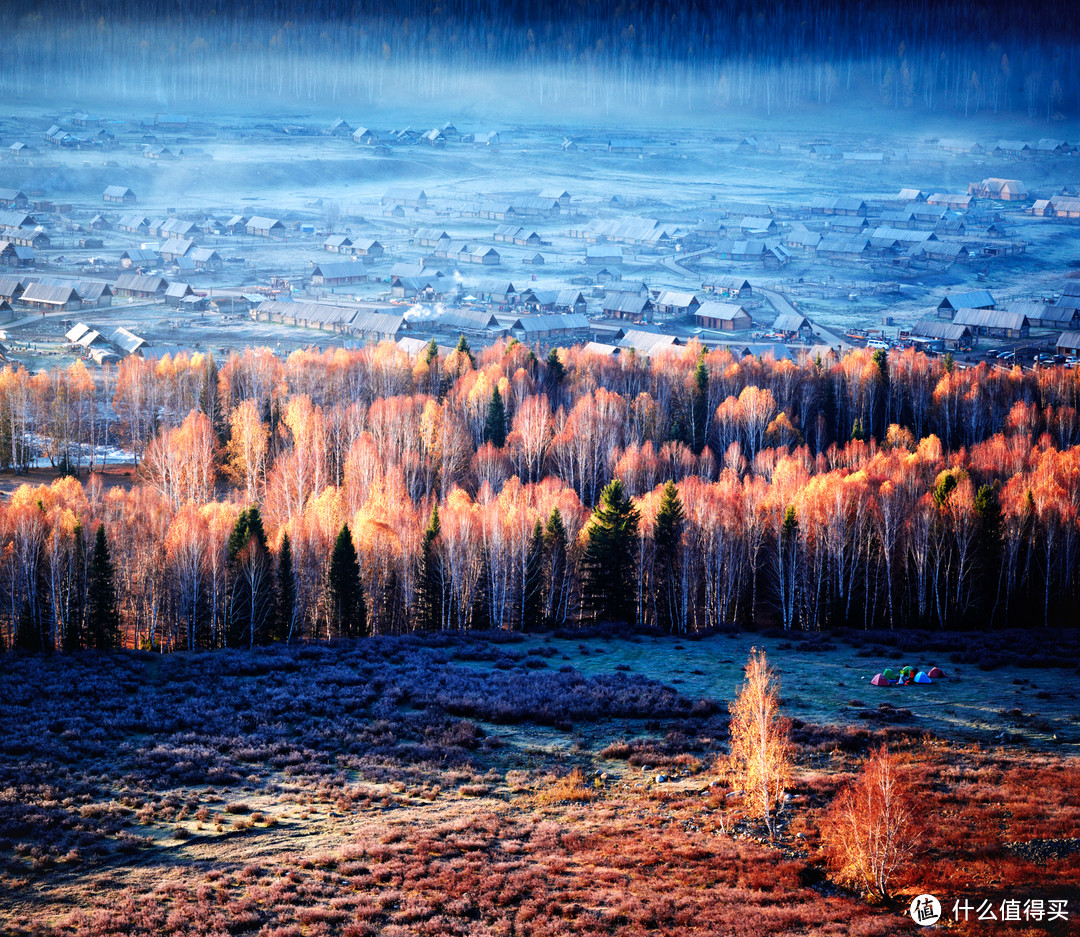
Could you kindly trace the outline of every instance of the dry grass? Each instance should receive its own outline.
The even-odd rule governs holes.
[[[873,747],[883,742],[912,756],[911,780],[929,832],[923,850],[897,889],[986,898],[1066,897],[1079,908],[1080,765],[1070,758],[1020,749],[951,744],[896,725],[796,726],[796,768],[773,849],[732,792],[732,780],[708,769],[725,753],[726,720],[713,709],[697,714],[679,695],[654,689],[634,704],[638,683],[596,682],[577,673],[568,705],[584,713],[570,735],[548,727],[565,713],[562,676],[519,667],[458,679],[442,651],[405,640],[253,656],[237,653],[160,659],[123,655],[115,658],[6,662],[9,697],[0,743],[0,933],[88,937],[241,934],[282,937],[508,934],[581,934],[884,935],[906,930],[902,905],[874,906],[825,882],[818,823],[836,793]],[[486,686],[489,711],[515,715],[515,732],[447,709],[475,705]],[[611,700],[622,715],[616,721],[597,714]],[[974,922],[956,933],[992,933]],[[598,790],[593,771],[610,772]],[[672,782],[649,783],[662,770]],[[1011,932],[998,923],[992,937]]]

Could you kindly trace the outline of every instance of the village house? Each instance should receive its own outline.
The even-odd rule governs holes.
[[[656,293],[654,300],[654,307],[656,312],[665,315],[673,315],[684,316],[691,315],[700,307],[700,302],[694,294],[689,292],[669,290],[663,290]]]
[[[1061,355],[1072,356],[1080,356],[1080,331],[1069,331],[1061,333],[1056,342],[1056,353]]]
[[[740,229],[742,234],[749,237],[768,237],[775,236],[778,231],[777,225],[773,219],[769,217],[758,217],[748,216],[743,218],[740,224]]]
[[[973,335],[1015,339],[1029,337],[1030,323],[1023,313],[999,309],[975,308],[958,308],[952,318],[953,323],[968,327]]]
[[[51,286],[36,281],[27,285],[21,296],[20,300],[24,305],[50,312],[69,310],[77,310],[82,308],[82,300],[73,285],[57,285]]]
[[[812,337],[812,328],[809,321],[805,316],[795,313],[780,313],[773,323],[771,330],[789,339],[799,338],[808,339]]]
[[[516,302],[519,292],[511,281],[487,279],[478,282],[475,286],[469,287],[471,293],[475,298],[485,302],[494,303],[501,306],[511,306]]]
[[[963,308],[972,309],[993,309],[997,302],[988,290],[976,290],[947,295],[942,299],[937,308],[937,315],[951,318],[957,309]]]
[[[328,127],[326,132],[328,136],[343,137],[347,137],[352,135],[352,129],[344,119],[338,118]]]
[[[115,295],[134,298],[149,299],[161,298],[170,284],[161,275],[142,275],[134,273],[127,273],[119,275],[112,289]]]
[[[1000,200],[1025,200],[1029,197],[1024,183],[1017,179],[987,178],[980,182],[969,184],[968,192],[971,196]]]
[[[741,305],[730,303],[724,303],[713,301],[706,301],[700,305],[694,314],[696,324],[704,328],[726,331],[737,331],[749,329],[753,326],[752,318]]]
[[[753,294],[753,289],[750,281],[740,277],[727,275],[711,275],[702,280],[702,288],[709,293],[728,297],[745,298],[751,298]]]
[[[163,261],[170,262],[177,260],[179,258],[187,256],[194,247],[194,241],[181,238],[170,238],[161,245],[158,252]]]
[[[103,191],[103,201],[110,203],[133,204],[137,201],[136,195],[130,187],[115,185],[110,185]]]
[[[427,196],[423,189],[408,187],[396,187],[387,190],[381,201],[384,206],[398,206],[422,209],[427,207]]]
[[[188,297],[194,295],[194,291],[190,285],[185,283],[171,283],[167,288],[164,295],[164,300],[166,305],[177,307],[180,306],[183,300]]]
[[[331,252],[343,254],[352,254],[352,240],[346,235],[341,234],[329,236],[324,243],[324,250]]]
[[[1051,329],[1055,331],[1070,330],[1074,328],[1080,328],[1080,310],[1066,306],[1060,306],[1034,302],[1013,301],[1006,304],[1003,308],[1010,312],[1023,314],[1028,320],[1031,327]]]
[[[587,265],[594,266],[620,265],[623,261],[623,250],[621,246],[609,244],[586,245],[586,253],[585,260]]]
[[[550,187],[542,189],[539,193],[539,198],[547,200],[555,200],[559,204],[561,211],[568,211],[571,205],[572,196],[568,191],[559,187]]]
[[[414,230],[414,240],[418,245],[428,247],[436,247],[440,242],[451,240],[450,236],[444,229],[420,227]]]
[[[931,206],[941,206],[950,209],[965,210],[970,207],[972,200],[972,196],[965,194],[951,194],[938,192],[931,194],[927,200],[927,204]]]
[[[0,265],[15,267],[32,267],[35,263],[35,253],[33,247],[17,244],[9,240],[0,240]]]
[[[503,330],[495,315],[490,310],[472,309],[454,309],[447,310],[433,323],[441,331],[448,331],[456,333],[490,337]]]
[[[143,349],[149,345],[148,341],[125,328],[121,327],[115,330],[109,338],[109,342],[119,354],[125,357],[134,356],[142,357]]]
[[[636,355],[648,357],[672,350],[683,345],[683,341],[676,336],[637,329],[628,329],[617,343],[620,348],[627,352],[631,351]]]
[[[651,321],[654,310],[654,305],[650,299],[635,292],[612,292],[606,294],[602,302],[602,314],[608,318],[625,319],[637,322]]]
[[[8,275],[0,275],[0,301],[11,303],[18,302],[22,295],[26,284],[22,278]]]
[[[964,350],[972,347],[973,343],[972,334],[970,328],[963,324],[943,321],[939,319],[924,318],[917,321],[911,330],[911,336],[932,341],[940,341],[944,349],[955,350]]]
[[[999,157],[1025,157],[1031,155],[1031,147],[1026,141],[1012,140],[1002,140],[995,145],[992,151],[993,155]]]
[[[345,261],[341,262],[320,262],[313,266],[310,279],[313,286],[322,286],[331,287],[342,286],[365,282],[368,275],[364,265],[354,261]]]
[[[160,259],[156,251],[148,249],[134,248],[123,251],[120,255],[120,265],[125,269],[144,267],[152,267],[158,263]]]
[[[515,320],[510,327],[510,335],[527,345],[537,341],[546,342],[554,339],[579,340],[587,336],[590,327],[586,315],[572,313],[524,316]]]
[[[261,216],[252,216],[245,226],[245,230],[248,235],[279,239],[285,237],[287,232],[285,226],[280,220]]]
[[[360,238],[353,241],[351,248],[351,253],[356,256],[361,258],[364,262],[370,262],[382,258],[385,253],[384,247],[376,240],[372,238]]]

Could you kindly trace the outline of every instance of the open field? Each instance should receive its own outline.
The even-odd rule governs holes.
[[[918,930],[906,915],[904,895],[933,892],[949,910],[955,900],[1066,899],[1075,913],[1080,858],[1075,669],[1059,667],[1005,635],[956,655],[923,634],[794,643],[765,635],[721,634],[697,640],[650,637],[410,637],[245,653],[7,658],[0,663],[5,702],[0,769],[0,929],[9,934],[550,934],[887,934]],[[895,905],[874,907],[828,881],[820,851],[817,821],[841,782],[873,745],[885,740],[912,757],[911,774],[930,833]],[[765,646],[783,681],[784,709],[793,719],[798,767],[775,845],[745,816],[717,759],[726,749],[726,700],[735,693],[749,645]],[[906,661],[941,664],[951,678],[928,687],[875,690],[867,678],[886,664]],[[978,924],[974,920],[953,933],[1076,933],[1076,923]],[[1055,634],[1055,659],[1075,661],[1075,634]]]

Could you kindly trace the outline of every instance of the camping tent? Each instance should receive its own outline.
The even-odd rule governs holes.
[[[933,682],[926,672],[919,671],[914,678],[914,682],[920,684],[929,684]]]
[[[940,679],[945,677],[945,673],[935,666],[930,669],[927,673],[927,676],[932,680]]]
[[[886,686],[890,685],[890,681],[885,677],[883,673],[879,673],[872,679],[871,684],[875,686]]]
[[[880,675],[884,677],[886,681],[895,681],[899,679],[899,675],[895,671],[890,668],[886,668]]]

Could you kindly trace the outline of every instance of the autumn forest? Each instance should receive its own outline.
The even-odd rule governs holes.
[[[22,486],[0,505],[0,627],[5,646],[48,650],[112,644],[166,651],[450,629],[529,631],[614,620],[681,633],[739,624],[799,629],[1052,627],[1077,598],[1080,542],[1080,379],[1075,371],[969,368],[914,353],[856,352],[776,362],[690,346],[656,357],[603,358],[572,347],[543,355],[511,340],[473,354],[464,338],[450,354],[432,346],[415,361],[391,344],[276,357],[268,348],[250,349],[219,364],[207,355],[129,359],[95,381],[80,363],[32,376],[18,366],[0,371],[0,444],[6,468],[25,469],[40,450],[62,474],[51,486]],[[95,454],[104,440],[119,441],[137,460],[129,486],[104,483]]]

